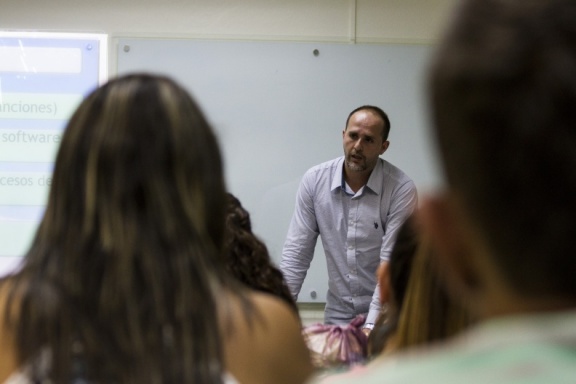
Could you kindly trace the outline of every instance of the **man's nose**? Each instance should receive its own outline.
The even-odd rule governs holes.
[[[360,139],[359,139],[355,141],[354,145],[354,149],[357,151],[361,151],[362,149],[362,143]]]

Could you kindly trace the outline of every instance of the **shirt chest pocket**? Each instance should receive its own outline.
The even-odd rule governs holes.
[[[379,254],[382,243],[382,239],[384,235],[385,227],[382,222],[379,215],[362,215],[365,217],[359,217],[354,225],[353,231],[357,249],[362,253],[371,253],[375,252]]]

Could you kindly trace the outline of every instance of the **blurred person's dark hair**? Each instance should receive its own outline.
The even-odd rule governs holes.
[[[285,282],[281,271],[273,265],[266,246],[252,231],[250,215],[242,205],[238,198],[229,192],[227,195],[226,216],[227,233],[225,243],[226,267],[234,277],[250,288],[277,296],[283,300],[298,312],[296,304]]]
[[[224,369],[217,303],[237,296],[252,309],[251,303],[225,271],[223,258],[225,194],[221,156],[216,138],[198,106],[184,89],[168,78],[142,74],[115,78],[94,91],[80,104],[67,125],[56,160],[46,211],[20,270],[10,278],[12,290],[5,321],[14,333],[18,364],[31,369],[31,380],[49,379],[53,382],[66,382],[73,378],[97,382],[221,382]],[[50,369],[44,369],[45,362],[38,358],[45,349],[50,352]],[[18,321],[12,318],[16,307]]]
[[[576,211],[576,54],[576,2],[567,0],[526,0],[522,1],[478,0],[465,3],[436,53],[431,69],[430,81],[431,111],[447,181],[453,196],[461,202],[488,249],[485,254],[515,293],[535,299],[553,297],[573,300],[576,295],[576,262],[576,227],[573,222]]]
[[[448,294],[431,256],[432,250],[428,241],[423,238],[416,226],[414,215],[407,219],[400,229],[388,263],[379,270],[379,279],[381,290],[381,297],[389,299],[387,309],[380,317],[369,337],[368,349],[369,357],[373,358],[383,353],[390,354],[417,346],[425,346],[454,336],[468,327],[472,322],[473,317],[470,312]]]
[[[419,244],[419,237],[414,226],[414,217],[410,216],[403,224],[400,228],[388,262],[384,268],[380,268],[378,272],[381,292],[381,299],[386,301],[382,306],[382,310],[373,329],[368,338],[368,356],[371,358],[376,356],[383,351],[387,341],[391,335],[395,333],[397,328],[400,314],[404,303],[410,275],[414,258]]]

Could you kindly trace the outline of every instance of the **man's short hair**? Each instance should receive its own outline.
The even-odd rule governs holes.
[[[464,2],[436,55],[430,73],[430,92],[433,119],[449,186],[464,202],[466,208],[487,242],[494,262],[517,292],[526,295],[575,297],[576,293],[576,2],[565,0],[470,0]]]
[[[364,105],[355,109],[351,112],[349,114],[346,121],[345,129],[347,129],[349,121],[352,115],[357,112],[363,110],[368,110],[373,112],[377,114],[382,120],[384,124],[382,133],[383,141],[386,141],[390,132],[391,124],[387,114],[380,108],[376,106],[370,105]]]

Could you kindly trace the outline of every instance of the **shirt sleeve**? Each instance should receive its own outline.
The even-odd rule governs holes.
[[[295,209],[289,228],[285,243],[283,249],[280,267],[289,289],[295,300],[297,299],[299,293],[313,257],[317,239],[319,235],[319,231],[314,208],[314,195],[315,183],[312,173],[306,173],[303,178],[297,193]]]
[[[389,210],[387,216],[386,225],[386,229],[383,236],[382,244],[380,254],[380,262],[388,262],[399,229],[404,222],[415,210],[417,206],[417,192],[416,187],[411,179],[403,184],[398,188],[397,192],[393,194]],[[370,304],[369,311],[366,319],[366,323],[375,323],[379,315],[381,306],[380,299],[380,291],[379,287],[380,283],[378,282]]]

